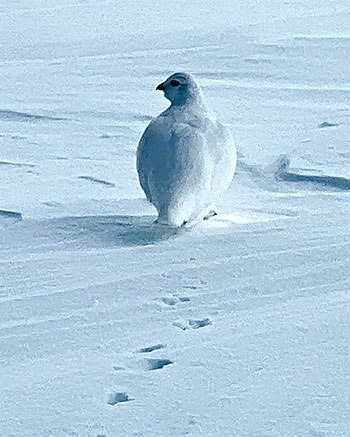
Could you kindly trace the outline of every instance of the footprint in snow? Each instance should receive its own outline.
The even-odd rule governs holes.
[[[122,403],[128,402],[135,399],[131,398],[129,398],[128,394],[124,392],[115,392],[117,393],[112,393],[109,397],[108,401],[107,402],[108,404],[113,406],[117,404]]]
[[[113,370],[117,371],[126,370],[126,368],[121,366],[115,366],[117,365],[113,366]]]
[[[168,306],[174,306],[178,304],[179,303],[189,302],[191,298],[187,297],[165,297],[158,300],[160,301],[160,302]]]
[[[331,122],[325,121],[321,123],[320,123],[318,127],[321,129],[327,128],[330,127],[336,127],[340,125],[337,123],[336,123]]]
[[[128,371],[138,372],[140,369],[144,371],[156,370],[161,369],[166,366],[173,364],[173,361],[165,358],[148,358],[140,360],[135,359],[135,355],[133,358],[129,357],[126,362],[118,363],[112,367],[114,371],[130,372]],[[165,348],[166,346],[162,344],[157,344],[152,346],[146,347],[138,350],[137,353],[143,353],[141,354],[150,353]]]
[[[147,359],[144,363],[144,369],[147,370],[151,371],[152,370],[157,370],[174,363],[170,360],[166,359]]]
[[[166,345],[161,344],[157,344],[155,345],[139,349],[138,352],[141,353],[149,353],[155,351],[153,350],[158,350],[166,347]]]
[[[187,322],[175,322],[174,321],[173,326],[177,327],[185,331],[185,330],[192,329],[198,329],[213,324],[212,320],[208,318],[203,318],[205,319],[191,319]]]

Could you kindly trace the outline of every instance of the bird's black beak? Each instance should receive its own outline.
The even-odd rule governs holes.
[[[160,84],[156,87],[156,90],[164,91],[165,89],[164,85],[162,83]]]

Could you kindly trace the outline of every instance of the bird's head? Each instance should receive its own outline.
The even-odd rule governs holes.
[[[200,86],[196,83],[194,79],[190,74],[186,73],[175,73],[170,76],[163,82],[156,87],[156,90],[164,91],[164,95],[172,104],[176,106],[183,105],[189,103],[196,102],[201,103],[203,100],[203,94]]]

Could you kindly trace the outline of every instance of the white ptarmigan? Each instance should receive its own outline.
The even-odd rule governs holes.
[[[164,95],[172,104],[157,117],[152,120],[145,130],[139,142],[137,153],[137,168],[140,184],[148,200],[154,205],[158,212],[158,223],[176,227],[192,225],[207,216],[214,206],[215,202],[231,183],[236,168],[236,151],[233,139],[228,129],[216,120],[215,116],[210,110],[206,104],[202,90],[191,75],[187,73],[175,73],[155,88],[164,91]]]

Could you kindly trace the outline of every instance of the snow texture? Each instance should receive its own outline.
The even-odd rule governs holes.
[[[141,1],[79,0],[2,0],[0,7],[0,406],[0,436],[33,437],[205,436],[246,437],[348,437],[350,433],[350,344],[349,331],[350,245],[349,40],[349,5],[345,0],[245,0]],[[152,225],[158,213],[146,200],[137,179],[136,158],[137,144],[149,122],[166,108],[166,100],[154,87],[175,71],[189,71],[201,85],[209,107],[233,134],[238,152],[236,173],[230,187],[217,201],[214,215],[193,229]]]

